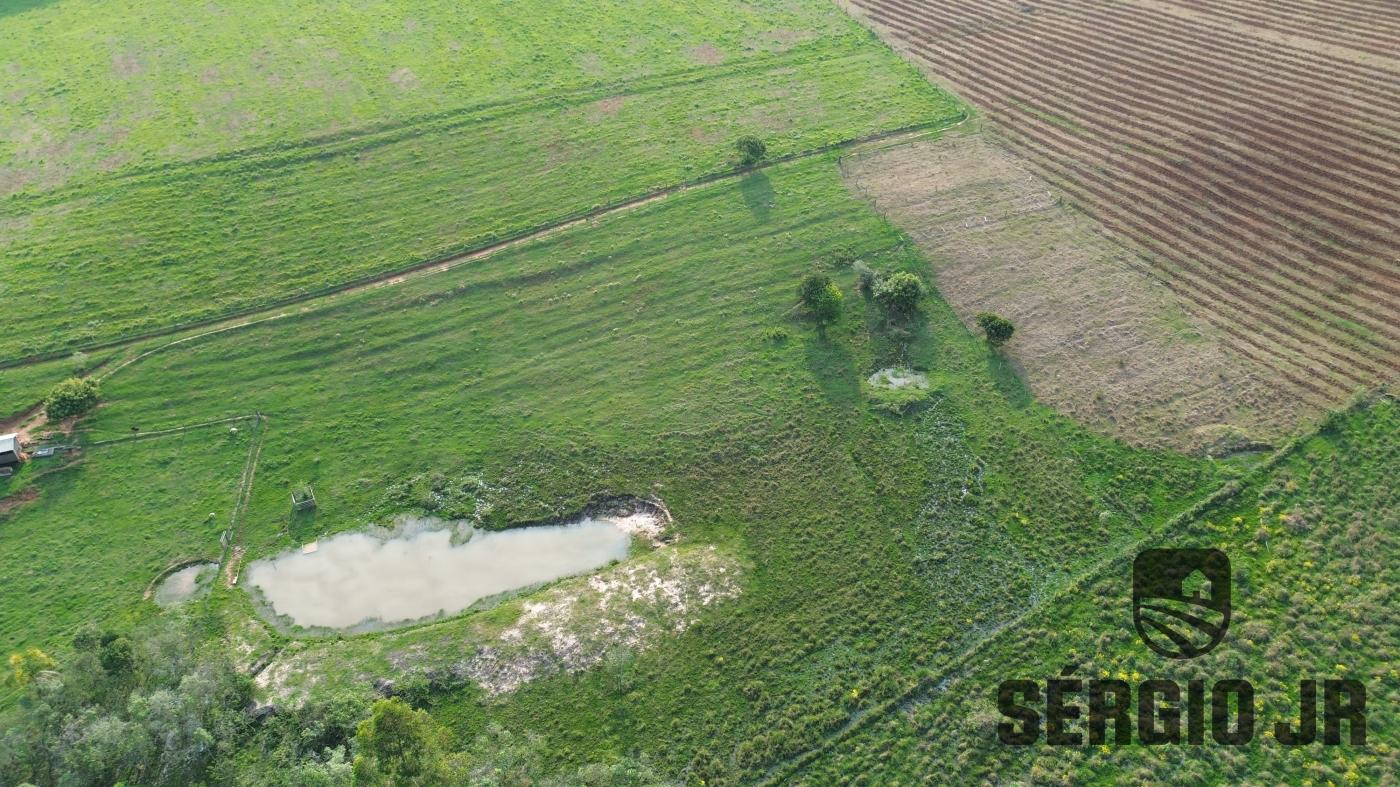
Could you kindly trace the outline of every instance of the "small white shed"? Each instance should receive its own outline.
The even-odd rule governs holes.
[[[20,463],[21,459],[19,438],[17,434],[9,434],[5,435],[0,435],[0,466],[16,465]]]

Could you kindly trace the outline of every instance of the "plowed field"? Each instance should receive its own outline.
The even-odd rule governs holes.
[[[1317,407],[1334,406],[1356,388],[1395,378],[1400,360],[1400,4],[1367,1],[1265,0],[955,0],[931,4],[906,0],[851,0],[844,5],[899,50],[982,109],[1013,151],[1116,233],[1141,247],[1154,264],[1154,273],[1218,332],[1229,349],[1268,369],[1302,401]]]

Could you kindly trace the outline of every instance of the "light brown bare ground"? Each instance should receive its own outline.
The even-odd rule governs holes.
[[[1154,265],[1151,273],[1214,329],[1220,345],[1254,363],[1313,410],[1342,406],[1354,394],[1400,376],[1400,172],[1400,3],[1317,0],[944,0],[839,0],[840,4],[934,79],[978,106],[1003,146]]]
[[[989,143],[983,134],[958,134],[854,154],[842,160],[845,181],[905,231],[932,261],[940,292],[970,328],[978,311],[998,312],[1016,324],[1016,336],[1005,349],[1039,399],[1083,423],[1134,444],[1196,452],[1225,450],[1248,440],[1272,441],[1289,431],[1304,405],[1247,358],[1229,351],[1180,301],[1146,271],[1148,264],[1109,237],[1095,220],[1067,206],[1061,197],[1010,154]]]
[[[13,494],[0,498],[0,516],[5,516],[21,507],[38,499],[39,493],[37,486],[29,486]]]

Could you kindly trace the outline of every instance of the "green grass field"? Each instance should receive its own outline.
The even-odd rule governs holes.
[[[689,544],[717,544],[752,566],[739,600],[715,607],[700,626],[632,657],[629,684],[647,689],[618,692],[610,673],[545,678],[500,701],[474,700],[471,692],[438,696],[438,715],[467,737],[492,718],[558,742],[560,765],[586,762],[642,748],[674,771],[748,778],[813,744],[867,706],[986,635],[1110,546],[1132,539],[1214,485],[1221,470],[1199,460],[1130,450],[1089,434],[1032,403],[1015,377],[936,300],[899,340],[882,330],[878,308],[854,292],[854,274],[830,261],[850,250],[879,270],[927,270],[898,233],[844,190],[832,158],[817,158],[714,185],[445,273],[346,299],[328,309],[170,350],[119,371],[103,384],[109,403],[83,425],[87,440],[259,411],[269,418],[244,540],[253,556],[417,508],[413,479],[482,477],[497,490],[501,522],[564,515],[597,491],[663,495]],[[928,368],[942,391],[932,405],[904,419],[879,413],[862,397],[861,379],[899,360]],[[847,295],[843,318],[822,337],[792,310],[796,280],[815,266],[831,269]],[[355,676],[357,661],[374,664],[385,640],[412,632],[344,640],[329,672]],[[312,518],[291,517],[287,489],[313,482],[321,505]],[[247,602],[235,591],[216,594],[214,603],[247,615]],[[145,517],[135,514],[109,526],[139,533]],[[67,519],[40,499],[29,516]],[[764,337],[774,327],[789,332],[782,342]],[[25,613],[42,616],[46,602],[38,599]]]
[[[217,562],[221,554],[219,536],[228,525],[247,451],[248,436],[217,427],[86,448],[81,456],[43,460],[11,481],[0,479],[0,497],[25,485],[39,494],[37,498],[0,517],[0,596],[0,638],[9,650],[32,646],[50,648],[65,642],[82,623],[97,619],[124,628],[155,612],[154,604],[142,602],[142,594],[152,579],[175,560],[202,558]]]
[[[1131,625],[1131,554],[1123,555],[1076,593],[1047,604],[1018,628],[988,645],[977,660],[950,674],[940,693],[923,693],[903,711],[887,713],[795,775],[794,784],[824,784],[862,778],[874,783],[909,783],[955,759],[970,779],[1093,784],[1158,781],[1165,783],[1383,784],[1397,771],[1400,680],[1392,654],[1400,629],[1393,611],[1396,581],[1396,498],[1387,480],[1400,472],[1396,438],[1400,415],[1394,399],[1380,399],[1375,405],[1339,417],[1272,470],[1249,482],[1237,496],[1144,546],[1215,547],[1230,556],[1234,577],[1234,618],[1225,641],[1212,653],[1186,662],[1168,662],[1142,647]],[[1215,746],[1009,747],[996,742],[996,687],[1003,679],[1053,677],[1069,662],[1083,679],[1113,676],[1130,682],[1156,676],[1178,682],[1245,678],[1254,685],[1256,704],[1255,742],[1238,748]],[[1357,678],[1367,687],[1367,747],[1282,746],[1273,736],[1273,722],[1298,713],[1299,679]]]
[[[520,15],[508,4],[477,4],[464,16],[447,3],[430,5],[413,25],[349,3],[290,14],[240,10],[242,32],[255,40],[280,40],[272,51],[234,42],[162,36],[178,23],[217,24],[184,4],[121,15],[123,30],[70,29],[68,15],[98,16],[70,1],[0,19],[4,35],[32,42],[24,51],[41,62],[16,62],[20,99],[0,105],[0,127],[13,142],[0,150],[0,181],[14,184],[0,201],[5,297],[37,316],[0,336],[0,360],[86,345],[244,310],[465,250],[592,209],[734,167],[734,139],[758,134],[776,157],[906,126],[947,121],[962,109],[835,9],[816,2],[756,7],[745,17],[712,0],[662,12],[633,3],[589,2],[581,13],[604,28],[588,31],[549,15]],[[480,30],[510,29],[502,40],[466,42],[458,57],[423,61],[423,54]],[[224,112],[268,117],[245,134],[226,129]],[[420,85],[405,90],[390,83],[395,63],[411,63]],[[112,70],[128,59],[148,61],[114,92]],[[585,52],[584,40],[610,40],[618,51]],[[361,58],[357,49],[384,38],[398,42]],[[31,172],[40,162],[64,176]],[[561,24],[579,38],[557,40]],[[61,81],[45,69],[63,63]],[[58,83],[58,95],[33,86]],[[64,139],[60,151],[39,143]]]
[[[73,459],[35,459],[0,484],[0,644],[6,654],[35,646],[55,656],[69,688],[0,688],[0,782],[72,783],[349,784],[302,773],[350,773],[330,750],[350,742],[377,678],[389,678],[468,751],[497,726],[531,745],[531,785],[598,765],[642,763],[676,784],[1008,782],[1380,782],[1397,768],[1395,569],[1397,405],[1381,396],[1336,418],[1272,466],[1259,454],[1214,460],[1127,447],[1036,403],[1009,361],[967,330],[934,287],[931,261],[842,181],[835,143],[917,124],[953,125],[969,113],[825,1],[528,3],[366,2],[207,5],[29,0],[0,7],[0,37],[27,43],[0,56],[13,89],[0,95],[0,297],[24,314],[0,338],[0,363],[51,351],[55,359],[0,368],[0,419],[22,412],[77,368],[102,377],[103,404],[77,423]],[[264,624],[245,589],[221,582],[185,616],[163,613],[141,593],[173,561],[231,556],[234,566],[409,513],[456,518],[478,510],[489,528],[566,518],[599,495],[659,496],[673,513],[679,542],[446,619],[374,634],[319,636]],[[1294,673],[1363,676],[1376,706],[1367,750],[1149,747],[1011,750],[996,743],[993,687],[1006,676],[1050,677],[1071,661],[1085,674],[1191,676],[1210,669],[1254,678],[1262,696],[1284,696]],[[588,593],[593,580],[678,565],[729,585],[681,628],[641,605],[652,634],[635,646],[610,640],[589,669],[544,671],[498,695],[452,671],[548,601]],[[1219,544],[1236,563],[1238,620],[1216,654],[1171,668],[1137,644],[1122,571],[1141,544]],[[649,191],[688,182],[696,187],[388,286],[308,299],[277,319],[204,337],[195,327],[70,358],[72,348],[218,317],[480,245]],[[930,286],[916,314],[894,320],[858,286],[859,262],[885,274],[909,270]],[[895,365],[927,373],[930,395],[901,416],[883,410],[864,381]],[[111,671],[73,637],[89,620],[138,644],[132,672]],[[839,318],[820,330],[797,304],[798,282],[819,270],[843,292]],[[735,137],[752,132],[783,160],[731,177]],[[312,484],[317,508],[293,512],[289,492]],[[1224,488],[1238,492],[1198,516],[1184,514]],[[253,722],[248,702],[280,703],[278,714]],[[171,669],[154,650],[180,639]]]

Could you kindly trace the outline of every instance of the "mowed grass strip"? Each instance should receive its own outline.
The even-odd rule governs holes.
[[[604,205],[729,169],[735,164],[734,139],[748,133],[767,140],[771,155],[782,156],[897,128],[954,119],[962,108],[849,20],[807,10],[814,26],[777,48],[707,45],[700,30],[680,27],[678,45],[694,37],[688,62],[667,58],[672,70],[608,71],[616,80],[534,85],[517,94],[501,93],[488,73],[475,100],[312,138],[278,137],[260,147],[223,151],[195,162],[129,166],[52,190],[30,188],[0,202],[7,243],[1,256],[7,297],[42,315],[0,339],[0,360],[77,347],[244,310],[477,246]],[[510,58],[489,68],[509,73]],[[176,90],[165,99],[177,103],[188,96]],[[460,34],[477,30],[459,20]],[[774,11],[773,24],[791,14]]]
[[[269,418],[245,533],[250,558],[414,510],[442,513],[436,501],[468,487],[493,506],[491,522],[507,523],[566,515],[596,492],[659,494],[670,506],[687,546],[719,545],[749,566],[740,598],[711,608],[681,636],[659,638],[654,650],[617,654],[621,667],[546,678],[501,701],[485,702],[467,685],[433,696],[434,712],[468,738],[491,720],[547,735],[561,764],[645,751],[672,773],[692,772],[712,782],[755,777],[903,687],[924,667],[985,635],[1111,545],[1134,536],[1216,482],[1217,468],[1198,460],[1134,450],[1089,434],[1032,402],[1009,368],[935,299],[920,318],[889,332],[877,307],[856,293],[854,272],[831,261],[850,252],[879,270],[928,273],[926,264],[890,225],[847,192],[831,157],[786,164],[687,193],[442,274],[348,297],[332,307],[153,355],[107,380],[109,403],[85,425],[88,439],[261,409]],[[357,687],[401,643],[462,650],[453,632],[476,623],[468,616],[420,639],[344,638],[318,673],[327,684]],[[926,408],[905,419],[878,414],[866,401],[860,384],[871,372],[900,362],[927,368],[940,391]],[[842,317],[822,336],[794,308],[798,280],[815,266],[832,274],[845,294]],[[311,482],[319,503],[314,515],[292,515],[287,490]],[[235,590],[212,599],[232,616],[250,614],[246,601]]]

